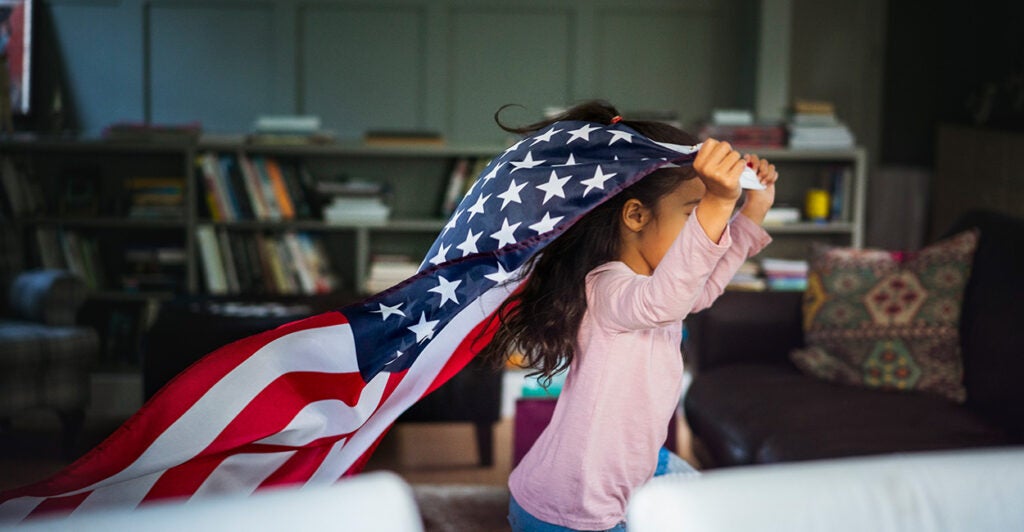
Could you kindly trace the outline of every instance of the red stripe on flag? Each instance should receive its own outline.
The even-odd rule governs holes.
[[[53,496],[87,487],[119,472],[135,461],[162,433],[187,411],[217,382],[269,342],[298,331],[347,323],[347,319],[339,312],[331,311],[285,324],[275,329],[247,337],[226,345],[205,356],[176,377],[162,389],[135,414],[106,439],[81,458],[48,479],[30,485],[0,493],[0,502],[23,496]]]
[[[61,497],[53,497],[42,501],[25,519],[31,519],[36,517],[43,516],[57,512],[64,513],[69,513],[79,506],[92,492],[84,492],[79,494]]]
[[[465,365],[489,343],[500,325],[500,322],[497,318],[498,309],[475,326],[464,338],[448,359],[441,371],[424,394],[424,396],[428,395],[446,382],[465,367]]]

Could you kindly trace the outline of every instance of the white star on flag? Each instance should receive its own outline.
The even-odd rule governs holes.
[[[552,219],[550,216],[550,212],[545,212],[545,213],[542,219],[536,223],[529,226],[529,228],[535,231],[539,234],[542,234],[551,231],[560,220],[564,218],[563,215]]]
[[[555,171],[552,171],[549,177],[549,182],[536,186],[536,188],[544,191],[545,195],[542,201],[542,204],[546,204],[551,198],[556,196],[564,199],[565,197],[563,187],[566,182],[570,180],[571,176],[567,176],[563,178],[558,177]]]
[[[407,327],[407,329],[416,334],[416,342],[420,343],[426,340],[432,339],[435,327],[439,322],[439,320],[427,321],[425,316],[425,312],[423,312],[418,323]]]
[[[547,161],[544,160],[534,160],[532,156],[532,151],[529,151],[526,156],[522,161],[510,161],[510,164],[515,167],[509,172],[510,174],[520,169],[527,168],[533,168]]]
[[[384,305],[383,303],[379,303],[380,310],[370,311],[374,313],[378,313],[382,315],[382,322],[392,315],[397,315],[402,317],[406,317],[403,311],[399,310],[403,303],[399,302],[397,305],[391,306]]]
[[[569,131],[571,137],[567,140],[566,145],[578,139],[583,141],[588,142],[590,133],[601,128],[595,127],[588,124],[584,124],[583,126],[575,130]]]
[[[616,173],[604,174],[599,164],[593,177],[589,179],[579,182],[587,186],[582,196],[586,196],[592,189],[597,188],[603,190],[605,181],[616,175]]]
[[[434,292],[440,294],[442,298],[438,308],[443,307],[449,300],[459,304],[455,290],[462,282],[462,280],[457,280],[453,282],[449,281],[444,277],[439,275],[438,277],[439,285],[428,290],[430,292]]]
[[[564,130],[560,129],[555,129],[552,127],[546,132],[542,134],[536,136],[531,146],[538,144],[540,142],[550,142],[552,136]]]
[[[446,246],[443,244],[439,244],[438,253],[428,261],[432,264],[437,265],[444,263],[447,259],[446,255],[449,251],[452,245],[450,244]]]
[[[487,181],[492,179],[496,177],[500,169],[506,162],[502,162],[496,165],[495,165],[493,169],[485,175],[483,176],[482,181],[486,182]]]
[[[513,272],[509,272],[504,269],[503,265],[500,262],[496,264],[497,268],[497,271],[491,274],[484,275],[484,277],[495,282],[499,284],[504,282],[513,276]]]
[[[570,153],[568,158],[566,162],[562,164],[551,165],[557,167],[573,166],[579,164],[575,161],[574,156],[574,154]]]
[[[471,220],[477,214],[481,214],[485,212],[484,207],[484,203],[492,196],[490,194],[479,196],[475,204],[471,206],[468,210],[470,214],[467,220],[467,222]]]
[[[467,236],[465,240],[455,248],[463,251],[463,257],[464,257],[472,253],[478,252],[476,242],[483,233],[484,231],[474,234],[470,228],[467,232]]]
[[[454,214],[448,222],[444,227],[442,231],[440,236],[442,236],[450,230],[455,228],[457,224],[457,221],[465,211],[459,210],[454,213]]]
[[[504,199],[500,209],[500,210],[504,210],[507,205],[511,202],[522,203],[519,192],[525,187],[527,183],[517,184],[513,178],[507,190],[496,197]]]
[[[518,149],[520,145],[524,143],[527,139],[522,139],[517,142],[505,150],[504,154],[507,154],[512,152]]]
[[[500,248],[508,244],[514,243],[517,241],[514,235],[514,231],[521,225],[521,222],[511,225],[509,225],[507,216],[503,221],[502,226],[500,230],[490,235],[493,238],[499,241],[497,247]]]
[[[385,366],[391,365],[391,364],[395,362],[404,354],[403,352],[399,350],[398,352],[397,350],[391,360],[386,363]]]
[[[627,142],[632,143],[632,134],[624,131],[612,130],[608,130],[612,137],[609,142],[609,146],[620,140],[624,140]]]

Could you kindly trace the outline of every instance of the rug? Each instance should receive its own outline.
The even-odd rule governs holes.
[[[453,484],[418,484],[413,486],[414,495],[423,520],[426,532],[476,532],[509,531],[507,519],[509,494],[507,487],[502,486]]]

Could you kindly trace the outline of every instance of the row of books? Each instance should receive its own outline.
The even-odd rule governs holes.
[[[155,291],[176,292],[184,288],[186,257],[183,243],[168,242],[162,243],[131,241],[102,241],[97,235],[52,227],[38,227],[35,231],[35,243],[39,263],[43,268],[66,269],[79,275],[93,291],[114,288],[131,292]],[[108,276],[108,272],[117,272],[116,276]]]
[[[490,161],[488,158],[469,158],[464,157],[456,159],[450,173],[440,211],[440,215],[445,218],[449,217],[454,211],[465,195],[471,190]]]
[[[220,227],[204,224],[197,227],[197,237],[206,289],[211,294],[265,293],[272,294],[302,294],[309,295],[327,293],[337,290],[339,284],[330,267],[327,252],[321,239],[308,233],[288,231],[280,234],[266,235],[259,232],[234,233]]]
[[[183,218],[184,214],[184,179],[179,177],[133,177],[125,180],[124,185],[128,201],[128,216],[132,218],[147,219]]]
[[[768,290],[785,291],[804,291],[807,286],[808,262],[804,260],[796,260],[772,258],[763,258],[759,260],[749,260],[742,264],[726,288],[733,290],[758,291]]]
[[[43,208],[44,201],[38,183],[33,182],[23,170],[17,165],[11,157],[3,157],[0,161],[0,191],[4,201],[0,201],[0,210],[5,216],[14,218],[37,213]]]
[[[306,185],[310,180],[303,167],[283,164],[272,157],[225,154],[207,152],[198,156],[197,162],[204,202],[209,216],[213,221],[266,220],[275,221],[308,218],[312,217],[313,202]]]

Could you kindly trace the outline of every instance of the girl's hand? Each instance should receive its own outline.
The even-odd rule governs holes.
[[[756,171],[761,183],[768,187],[764,190],[748,190],[746,200],[740,212],[756,223],[760,225],[763,221],[767,212],[774,203],[775,193],[775,184],[779,176],[775,166],[765,159],[761,159],[751,153],[743,156],[743,160]]]
[[[739,152],[733,149],[728,142],[721,142],[710,138],[704,141],[693,163],[693,167],[707,188],[705,198],[729,203],[734,205],[741,195],[742,190],[739,183],[739,178],[746,162],[742,160]]]

